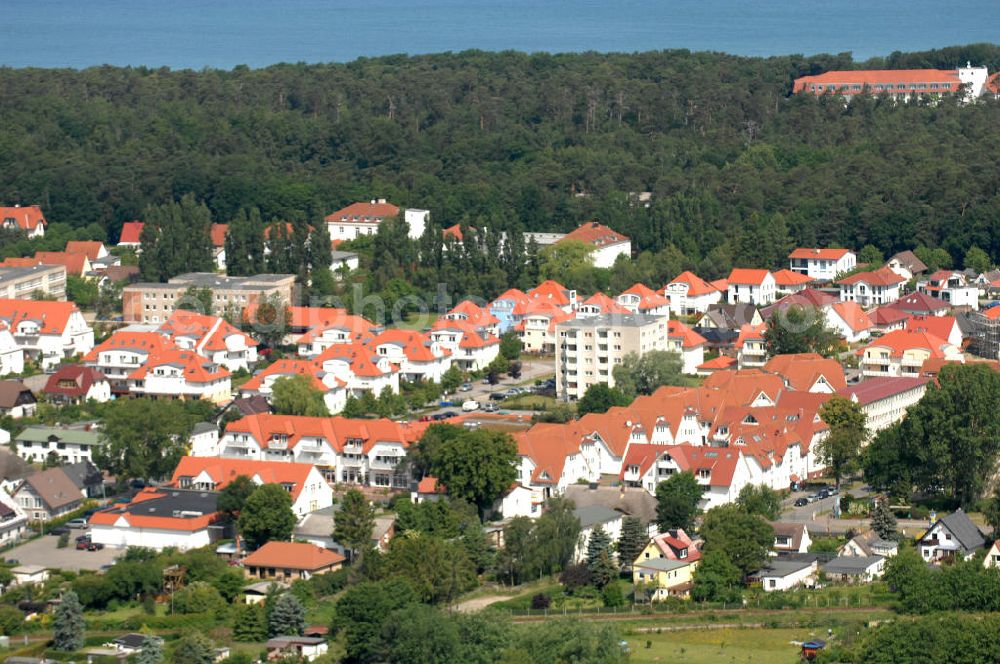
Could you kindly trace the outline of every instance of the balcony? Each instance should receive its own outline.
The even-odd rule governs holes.
[[[403,457],[397,457],[393,459],[381,459],[377,458],[369,463],[369,467],[373,470],[395,470],[399,463]]]

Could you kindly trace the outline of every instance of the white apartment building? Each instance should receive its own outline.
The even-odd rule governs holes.
[[[831,281],[839,274],[845,273],[855,268],[857,264],[857,258],[855,253],[846,249],[797,248],[789,256],[789,266],[790,270],[804,274],[817,281]]]
[[[871,377],[840,390],[838,394],[859,404],[866,417],[866,428],[870,437],[902,420],[908,409],[917,403],[924,395],[929,378],[920,376],[913,377]]]
[[[772,274],[767,270],[738,268],[733,270],[727,280],[728,284],[727,299],[728,304],[753,304],[759,306],[771,305],[776,299],[776,283]]]
[[[25,355],[38,362],[43,369],[50,369],[68,358],[88,353],[94,346],[94,333],[75,304],[68,302],[38,301],[1,299],[0,304],[0,320],[12,334],[15,342]]]
[[[870,272],[860,272],[836,282],[840,289],[840,300],[846,302],[855,302],[865,308],[869,308],[889,304],[898,300],[900,296],[900,289],[905,280],[899,275],[888,268],[883,267]]]
[[[679,275],[664,287],[662,293],[670,301],[670,311],[675,315],[689,315],[706,312],[714,305],[720,303],[723,297],[723,292],[691,272],[685,271]]]
[[[941,299],[954,307],[965,306],[978,311],[979,289],[974,283],[970,283],[962,273],[945,270],[941,270],[932,274],[926,280],[917,282],[917,291]]]

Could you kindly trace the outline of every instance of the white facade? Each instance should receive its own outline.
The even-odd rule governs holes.
[[[38,361],[43,369],[53,368],[67,358],[88,353],[94,346],[94,334],[80,311],[74,310],[68,317],[66,324],[61,331],[45,332],[38,321],[27,319],[20,320],[11,330],[15,341],[25,354]]]
[[[704,314],[711,307],[721,302],[723,293],[719,290],[693,295],[689,294],[689,284],[682,282],[672,282],[664,287],[664,294],[670,301],[670,309],[673,314],[678,316],[699,313]]]
[[[8,513],[0,516],[0,546],[4,546],[20,540],[25,534],[28,518],[23,509],[17,503],[6,491],[0,490],[0,503],[8,509],[3,511]]]
[[[619,256],[623,256],[627,258],[631,258],[631,243],[629,239],[625,241],[596,248],[592,251],[591,256],[592,263],[594,267],[607,269],[613,267]]]
[[[891,303],[897,301],[900,296],[900,288],[901,284],[897,283],[885,285],[869,283],[863,279],[849,284],[840,283],[840,300],[847,302],[855,302],[865,308],[873,307]]]
[[[790,270],[804,274],[817,281],[832,281],[837,275],[853,270],[856,266],[856,253],[849,251],[844,251],[838,258],[836,250],[811,249],[813,250],[797,250],[790,259]],[[806,255],[811,251],[814,255]]]
[[[575,563],[585,562],[587,557],[587,549],[591,535],[597,527],[599,525],[609,537],[612,543],[616,542],[620,539],[622,528],[623,519],[620,513],[617,518],[590,527],[586,527],[581,530],[577,545],[574,554],[573,559]]]
[[[979,302],[979,289],[974,283],[970,284],[961,272],[939,272],[932,275],[925,281],[918,281],[916,290],[948,302],[952,307],[967,306],[974,310],[978,310]]]
[[[232,396],[231,380],[228,373],[213,373],[210,379],[196,381],[191,379],[187,372],[189,366],[185,363],[164,362],[148,368],[144,376],[130,379],[129,384],[130,392],[136,395],[190,399],[204,399],[218,404],[231,400]]]
[[[727,298],[728,304],[753,304],[760,306],[772,304],[776,298],[776,284],[772,274],[767,273],[759,283],[736,283],[729,281]]]
[[[825,317],[827,326],[835,331],[841,337],[851,344],[866,340],[870,337],[870,329],[865,329],[855,330],[849,322],[844,319],[835,307],[825,307],[823,310]]]
[[[128,522],[127,515],[123,515],[112,525],[108,525],[91,523],[89,531],[91,541],[111,548],[122,549],[130,547],[141,547],[160,551],[166,548],[176,548],[182,551],[208,546],[220,538],[215,534],[217,530],[211,527],[200,528],[195,530],[176,530],[145,527],[134,527]]]
[[[764,592],[786,591],[807,583],[817,575],[817,562],[813,562],[793,571],[786,569],[785,565],[779,562],[773,563],[778,569],[767,568],[761,571],[760,576]]]
[[[404,219],[408,227],[408,237],[411,239],[418,239],[424,234],[427,222],[428,222],[430,213],[428,210],[413,208],[409,208],[404,211]]]
[[[24,352],[15,340],[13,336],[7,328],[0,323],[0,376],[12,374],[21,374],[24,370]]]

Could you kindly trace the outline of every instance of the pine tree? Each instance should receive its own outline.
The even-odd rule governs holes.
[[[249,251],[247,245],[247,236],[249,228],[249,222],[245,209],[240,209],[236,216],[230,221],[225,239],[226,269],[228,275],[235,276],[243,276],[249,274]]]
[[[248,274],[259,274],[265,272],[266,268],[265,249],[265,226],[258,208],[253,208],[249,211],[245,237],[247,257],[247,266]]]
[[[285,593],[279,597],[275,603],[268,620],[268,632],[270,636],[282,636],[301,635],[305,627],[305,611],[300,601],[290,593]]]
[[[896,538],[897,521],[895,516],[889,508],[889,501],[885,496],[876,498],[871,520],[871,527],[878,537],[884,540],[892,540]]]
[[[179,640],[174,650],[171,661],[186,664],[213,664],[216,656],[214,643],[201,633],[197,632],[190,632]]]
[[[638,517],[630,516],[624,518],[621,535],[618,541],[618,552],[619,562],[624,566],[630,566],[641,553],[648,541],[648,533],[646,528]]]
[[[135,664],[158,664],[163,661],[164,656],[162,639],[154,636],[147,635],[144,640],[140,651],[136,657]]]
[[[267,617],[262,603],[248,605],[238,605],[233,619],[233,636],[237,641],[246,642],[257,642],[266,639],[268,635],[268,628]]]
[[[62,651],[76,651],[84,646],[84,632],[85,624],[83,614],[83,610],[76,593],[68,590],[62,597],[61,602],[56,609],[53,625],[54,629],[53,643],[55,648]]]
[[[604,588],[618,577],[619,573],[619,569],[613,559],[609,548],[604,548],[600,553],[597,559],[589,567],[591,578],[595,586],[600,589]]]
[[[374,526],[374,510],[362,492],[356,489],[351,489],[345,493],[341,504],[341,508],[336,514],[334,527],[333,538],[346,548],[352,556],[368,547]]]
[[[160,263],[158,247],[159,237],[160,212],[158,208],[151,206],[146,208],[144,215],[145,219],[144,225],[140,235],[141,251],[139,258],[139,264],[141,277],[144,281],[155,282],[161,281],[162,267]]]
[[[602,552],[609,550],[611,545],[611,538],[601,526],[597,525],[593,530],[588,540],[587,547],[587,562],[588,566],[593,566],[599,558]]]

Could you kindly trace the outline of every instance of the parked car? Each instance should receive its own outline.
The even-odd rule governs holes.
[[[489,395],[490,400],[497,401],[501,401],[507,398],[508,394],[505,392],[495,392]]]
[[[827,498],[831,495],[829,490],[825,488],[823,489],[822,489],[817,493],[818,499],[823,499]]]
[[[76,544],[76,550],[88,550],[92,543],[89,537],[84,538],[78,538]]]
[[[99,551],[106,547],[101,543],[90,542],[87,551]]]
[[[454,405],[454,403],[448,400],[442,400],[438,403],[439,407],[450,407]]]
[[[806,497],[800,497],[794,501],[794,507],[801,507],[809,504],[810,500]]]
[[[464,383],[458,388],[460,392],[468,392],[472,390],[474,386],[470,383]]]
[[[470,399],[463,402],[462,407],[463,412],[471,412],[479,409],[479,404],[477,401]]]
[[[70,531],[70,529],[64,525],[62,526],[58,526],[53,528],[48,531],[50,535],[60,536],[64,534],[68,534]]]
[[[71,529],[87,528],[88,526],[87,520],[83,518],[76,518],[67,522],[66,526]]]
[[[807,498],[808,502],[812,503],[819,499],[819,498],[818,494],[813,493],[815,494],[810,494]]]
[[[482,411],[489,413],[497,412],[501,409],[496,403],[492,402],[485,402],[482,406]]]

